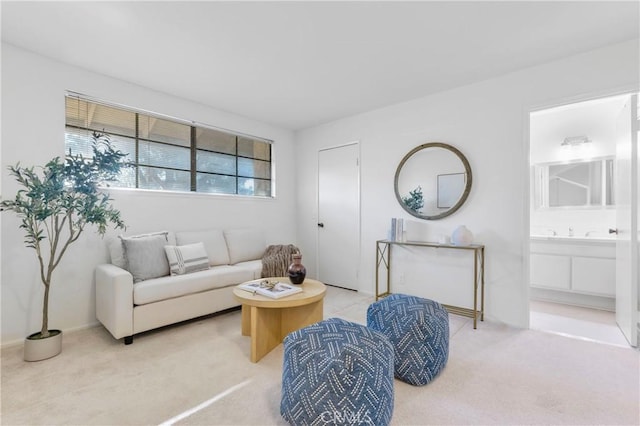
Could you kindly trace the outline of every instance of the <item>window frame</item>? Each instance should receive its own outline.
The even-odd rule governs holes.
[[[74,92],[67,91],[65,95],[65,152],[70,150],[67,144],[68,129],[75,129],[80,132],[85,132],[89,135],[94,131],[102,132],[120,138],[125,138],[132,141],[134,146],[133,152],[128,152],[135,170],[132,185],[112,185],[111,188],[141,191],[174,192],[182,194],[195,194],[272,199],[276,196],[275,180],[274,141],[263,137],[259,137],[210,125],[178,118],[137,108],[112,103]],[[133,114],[135,118],[135,128],[133,136],[122,133],[106,131],[95,128],[89,124],[85,126],[72,124],[67,111],[69,99],[98,105]],[[164,165],[147,164],[140,161],[140,146],[144,143],[155,144],[189,150],[189,169]],[[156,119],[188,127],[189,133],[188,146],[163,140],[154,139],[149,135],[141,135],[140,122],[141,117]],[[188,189],[147,188],[140,186],[140,169],[144,167],[170,171],[187,172],[189,176]],[[198,170],[198,152],[219,155],[227,155],[234,158],[234,173],[226,173]],[[233,153],[217,151],[208,147],[198,146],[198,138],[197,134],[198,130],[218,132],[233,138]],[[206,175],[233,178],[234,182],[233,188],[234,192],[225,191],[223,187],[219,187],[220,191],[198,189],[198,176]],[[267,159],[256,156],[240,155],[239,148],[242,140],[247,140],[265,145]],[[266,178],[259,173],[242,174],[238,165],[242,159],[265,164]],[[257,182],[266,182],[268,194],[256,194],[254,186],[251,193],[242,193],[240,186],[240,181],[247,179]]]

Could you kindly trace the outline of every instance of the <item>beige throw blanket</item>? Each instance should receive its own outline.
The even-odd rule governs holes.
[[[262,259],[263,266],[261,275],[263,278],[268,277],[276,277],[287,276],[287,270],[292,261],[292,255],[299,252],[298,248],[294,245],[288,244],[290,245],[271,245],[267,247]]]

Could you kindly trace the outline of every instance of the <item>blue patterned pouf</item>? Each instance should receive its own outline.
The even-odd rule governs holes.
[[[425,385],[435,378],[447,363],[449,348],[449,322],[448,313],[444,307],[437,302],[427,299],[401,294],[393,294],[370,305],[367,312],[367,325],[374,330],[384,333],[390,340],[394,347],[395,354],[395,377],[407,383],[414,385]]]
[[[354,424],[389,425],[392,416],[394,403],[394,375],[393,348],[387,337],[362,325],[336,318],[330,318],[291,333],[284,338],[284,354],[280,411],[283,418],[292,425],[331,425]]]

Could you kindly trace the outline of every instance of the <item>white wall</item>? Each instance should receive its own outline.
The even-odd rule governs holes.
[[[319,149],[355,140],[361,142],[361,252],[359,261],[359,290],[370,293],[374,291],[375,258],[374,251],[375,241],[386,237],[391,216],[411,219],[395,200],[393,182],[396,167],[404,155],[417,145],[431,141],[446,142],[460,149],[469,160],[473,174],[473,187],[466,203],[458,212],[444,219],[425,223],[432,240],[441,234],[449,234],[462,223],[474,232],[476,241],[486,244],[487,316],[497,320],[523,327],[528,326],[528,281],[525,269],[528,238],[528,116],[530,111],[584,97],[638,88],[638,44],[636,40],[527,69],[498,78],[440,93],[301,131],[296,136],[296,159],[306,167],[298,172],[298,242],[307,259],[316,258],[317,218],[317,153]],[[424,252],[399,252],[397,271],[404,269],[406,284],[394,290],[434,295],[468,304],[471,275],[464,268],[461,256],[423,248]],[[314,265],[308,260],[309,274],[315,274]],[[433,261],[420,264],[418,255]]]
[[[274,160],[277,166],[276,182],[277,199],[250,199],[198,194],[162,194],[138,191],[113,190],[114,206],[120,210],[128,227],[127,234],[163,229],[178,230],[194,230],[206,228],[259,227],[266,231],[268,243],[295,243],[294,187],[293,136],[292,132],[195,103],[46,59],[9,45],[2,44],[2,197],[12,198],[19,186],[6,173],[7,166],[20,162],[24,165],[41,165],[55,156],[64,156],[64,96],[67,89],[107,101],[233,130],[274,140]],[[13,343],[40,329],[42,294],[34,251],[23,246],[23,233],[18,229],[19,221],[11,212],[2,214],[1,236],[2,269],[1,274],[2,344]],[[51,292],[49,327],[66,330],[85,327],[96,323],[93,272],[95,265],[108,260],[105,242],[89,229],[69,250],[55,274]],[[111,231],[111,237],[119,232]]]
[[[616,151],[616,120],[629,96],[614,96],[605,98],[575,103],[534,112],[531,117],[530,132],[531,164],[583,159],[586,155],[593,157],[614,156]],[[568,148],[560,146],[565,137],[582,136],[587,136],[592,142],[586,145]]]

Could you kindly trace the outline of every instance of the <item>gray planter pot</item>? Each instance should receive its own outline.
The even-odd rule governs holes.
[[[49,330],[51,334],[48,338],[33,338],[40,333],[35,333],[27,337],[24,344],[24,361],[38,361],[47,359],[55,356],[62,352],[62,330]]]

